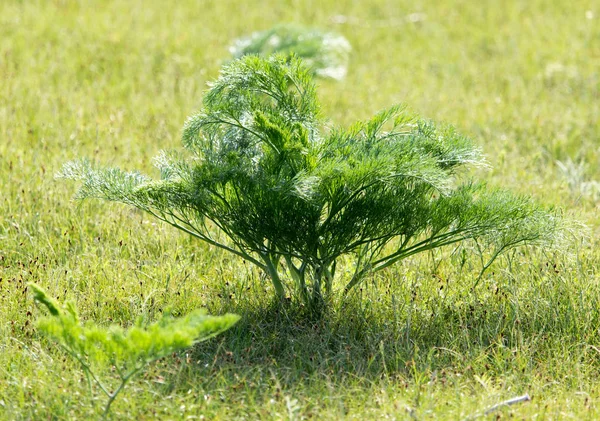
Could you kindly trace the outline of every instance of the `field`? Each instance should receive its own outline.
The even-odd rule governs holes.
[[[79,366],[33,328],[39,314],[25,283],[35,281],[60,300],[73,299],[83,319],[129,326],[139,315],[153,320],[166,308],[180,315],[203,306],[212,314],[235,312],[243,317],[233,329],[182,354],[162,359],[131,384],[113,406],[112,418],[145,420],[338,419],[600,419],[600,266],[598,209],[600,201],[600,10],[593,1],[371,1],[144,1],[4,0],[0,2],[0,420],[98,419],[102,400],[98,394],[92,400]],[[182,122],[199,108],[206,83],[216,77],[233,38],[283,22],[294,22],[334,30],[346,36],[353,47],[348,75],[344,81],[318,80],[318,94],[331,126],[345,126],[401,101],[427,118],[452,124],[483,148],[492,169],[479,169],[472,175],[564,209],[565,215],[588,226],[574,240],[569,255],[525,248],[498,260],[473,289],[480,262],[475,252],[453,253],[453,249],[410,258],[376,275],[347,301],[337,300],[323,319],[311,322],[271,306],[272,290],[262,274],[242,262],[127,207],[99,201],[73,202],[76,184],[53,178],[64,162],[80,157],[156,175],[151,159],[161,150],[179,148]],[[492,405],[527,393],[533,399],[484,414]]]

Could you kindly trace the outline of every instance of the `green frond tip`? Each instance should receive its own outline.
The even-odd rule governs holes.
[[[55,176],[58,179],[68,179],[80,181],[81,185],[76,196],[77,199],[97,198],[143,207],[144,203],[136,194],[139,188],[152,181],[152,179],[136,171],[126,172],[118,168],[95,168],[88,159],[84,159],[67,162]]]
[[[266,58],[247,56],[231,62],[223,67],[217,80],[212,83],[203,100],[204,107],[201,112],[188,118],[183,127],[182,140],[185,147],[194,151],[203,157],[207,148],[227,147],[234,152],[255,153],[260,149],[260,144],[276,149],[269,134],[265,133],[257,119],[259,115],[289,130],[299,126],[305,130],[309,138],[314,139],[320,117],[320,109],[313,80],[309,70],[299,58],[274,55]]]
[[[159,320],[145,327],[140,322],[127,329],[114,325],[104,327],[90,321],[84,324],[79,322],[75,305],[69,301],[64,307],[66,311],[62,312],[58,303],[47,296],[43,289],[35,284],[29,284],[34,294],[35,300],[45,305],[52,316],[39,318],[36,324],[39,332],[43,333],[58,342],[69,355],[79,362],[89,381],[93,380],[108,399],[103,414],[105,418],[112,403],[128,381],[152,362],[178,351],[188,348],[196,343],[209,339],[233,326],[240,318],[236,315],[210,316],[203,310],[195,310],[183,317],[176,318],[165,315]],[[115,389],[107,386],[101,378],[111,371],[117,371],[119,384]]]
[[[65,305],[66,312],[62,312],[58,303],[47,296],[39,286],[31,284],[35,300],[45,305],[52,316],[39,318],[37,325],[39,330],[49,335],[77,355],[84,355],[97,361],[135,367],[141,362],[150,362],[176,351],[190,347],[196,343],[209,339],[230,328],[239,320],[239,316],[232,314],[226,314],[222,316],[210,316],[203,309],[194,310],[185,316],[177,318],[165,315],[157,321],[145,327],[139,324],[126,329],[116,325],[102,327],[90,321],[84,324],[79,323],[75,306],[72,302]]]
[[[29,283],[28,285],[34,293],[34,300],[39,303],[45,306],[51,315],[56,316],[60,316],[60,307],[58,303],[53,299],[48,296],[44,289],[34,283]]]
[[[341,35],[331,31],[323,31],[319,29],[290,24],[279,25],[267,30],[254,33],[248,36],[237,39],[229,49],[234,59],[249,55],[268,56],[277,53],[287,56],[295,55],[303,59],[311,69],[314,74],[321,77],[340,80],[346,77],[351,46],[347,39]]]

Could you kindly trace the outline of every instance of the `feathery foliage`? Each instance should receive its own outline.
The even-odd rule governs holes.
[[[449,126],[437,126],[408,112],[404,107],[395,106],[349,128],[324,131],[310,70],[296,58],[247,56],[226,65],[205,96],[203,111],[189,118],[182,131],[186,153],[162,153],[155,161],[161,173],[160,181],[112,168],[94,169],[88,161],[71,162],[64,167],[61,176],[82,181],[79,198],[96,197],[130,204],[200,239],[234,253],[259,267],[269,276],[280,299],[289,294],[316,310],[332,292],[338,260],[344,255],[354,255],[353,275],[344,280],[347,292],[369,275],[412,255],[467,240],[472,241],[489,256],[484,271],[499,254],[520,245],[559,246],[563,238],[562,219],[557,210],[541,208],[528,198],[469,182],[458,183],[460,167],[486,164],[478,148]]]
[[[230,48],[230,52],[235,59],[247,55],[256,55],[267,56],[277,53],[288,55],[295,55],[303,59],[316,76],[341,80],[346,77],[351,46],[347,39],[341,35],[334,32],[324,32],[315,28],[307,28],[302,26],[290,24],[282,24],[267,30],[253,33],[249,36],[237,39]]]
[[[112,403],[125,386],[127,382],[141,371],[149,364],[174,352],[188,348],[198,342],[206,340],[226,330],[236,323],[239,317],[231,314],[220,316],[207,316],[203,310],[196,310],[181,318],[175,318],[165,315],[158,321],[143,327],[141,318],[135,326],[125,330],[116,324],[106,328],[97,325],[92,322],[81,324],[76,308],[72,302],[67,302],[64,307],[48,296],[42,288],[35,284],[29,284],[34,293],[34,299],[39,303],[44,305],[51,315],[37,320],[37,329],[55,340],[69,355],[79,362],[90,384],[90,394],[93,381],[107,398],[103,413],[104,418],[108,414]],[[118,378],[118,386],[113,390],[101,380],[100,373],[113,366]]]

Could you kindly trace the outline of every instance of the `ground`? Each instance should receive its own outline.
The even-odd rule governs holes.
[[[362,1],[140,1],[1,1],[0,11],[0,419],[96,419],[101,399],[91,400],[81,371],[53,344],[37,334],[33,326],[38,314],[25,283],[35,280],[59,300],[74,299],[84,319],[127,326],[140,315],[151,319],[167,309],[181,314],[205,306],[211,313],[236,312],[244,317],[234,329],[186,353],[163,359],[132,384],[114,404],[114,419],[472,419],[477,418],[598,419],[600,359],[600,254],[597,250],[600,171],[600,8],[592,1]],[[449,250],[410,259],[374,277],[347,301],[337,300],[323,320],[306,322],[293,312],[273,309],[268,281],[247,265],[124,206],[90,201],[79,203],[71,201],[77,185],[53,177],[65,161],[79,157],[152,173],[152,157],[161,150],[180,147],[180,131],[186,117],[199,109],[206,82],[216,77],[233,38],[283,22],[294,22],[334,30],[346,36],[354,48],[345,81],[318,81],[318,94],[332,126],[344,126],[400,101],[432,120],[451,123],[483,148],[492,169],[478,169],[475,176],[564,209],[565,214],[587,226],[588,237],[577,235],[568,255],[525,249],[498,260],[474,289],[479,263],[472,250]],[[484,415],[487,407],[526,393],[533,399]]]

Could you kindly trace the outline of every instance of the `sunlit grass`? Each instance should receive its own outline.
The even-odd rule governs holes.
[[[397,1],[359,2],[277,2],[254,4],[235,2],[146,2],[6,1],[0,2],[0,419],[92,419],[98,415],[87,395],[87,384],[74,363],[35,333],[31,325],[39,313],[25,287],[27,281],[39,282],[53,297],[74,299],[84,319],[128,325],[141,313],[155,319],[166,307],[182,314],[203,306],[212,314],[234,311],[244,317],[234,329],[186,354],[165,359],[137,381],[114,407],[115,418],[161,419],[370,419],[464,419],[506,399],[529,392],[533,400],[494,413],[528,419],[598,419],[599,413],[600,306],[597,201],[573,189],[555,161],[586,163],[585,181],[600,180],[600,75],[600,10],[591,2],[512,1],[508,3],[452,1],[424,3]],[[541,202],[558,205],[590,226],[590,241],[575,247],[573,259],[524,250],[497,262],[474,291],[470,289],[478,273],[472,250],[457,250],[411,259],[376,276],[344,306],[338,302],[321,323],[302,323],[293,315],[270,310],[271,290],[260,274],[242,263],[127,208],[98,202],[72,203],[75,186],[52,178],[64,162],[83,155],[106,164],[153,173],[151,158],[161,149],[178,147],[184,118],[199,108],[206,81],[215,77],[232,40],[249,32],[266,29],[282,21],[332,29],[348,38],[354,49],[345,81],[319,81],[319,97],[332,124],[344,125],[402,101],[425,117],[451,123],[482,147],[494,169],[477,175],[490,183],[533,195]]]

